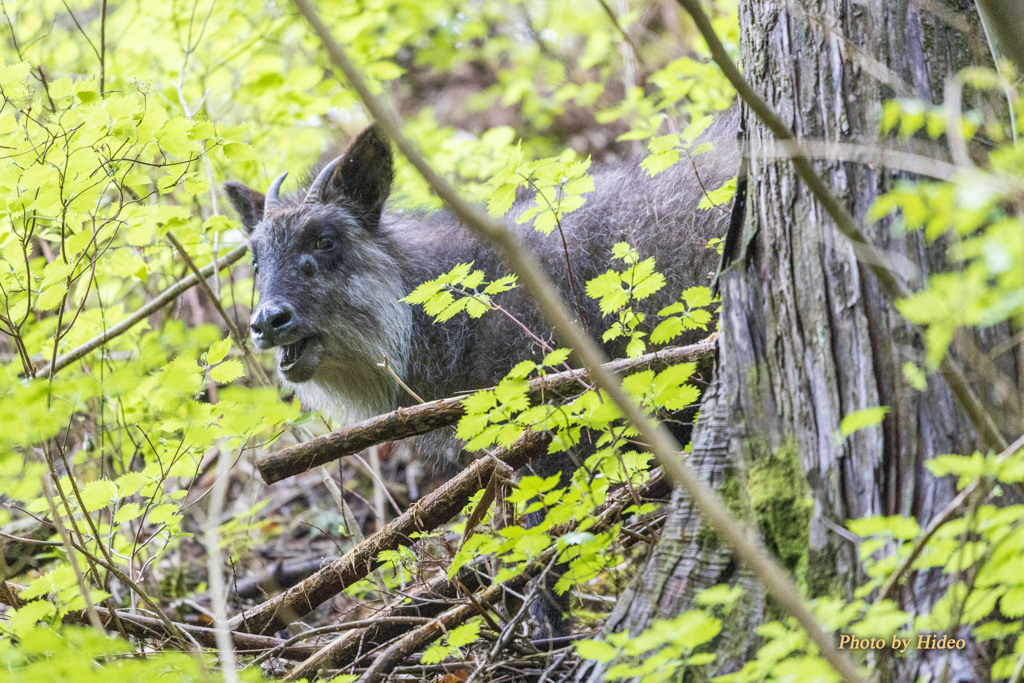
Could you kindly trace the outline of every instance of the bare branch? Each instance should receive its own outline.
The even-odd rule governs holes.
[[[166,235],[168,240],[177,251],[197,279],[197,283],[203,291],[226,326],[230,335],[245,357],[251,371],[264,386],[273,386],[272,382],[253,354],[248,345],[248,334],[243,334],[222,304],[219,297],[214,291],[181,243],[170,232]]]
[[[452,581],[443,576],[428,584],[424,588],[409,596],[409,601],[401,600],[389,608],[375,615],[370,626],[359,630],[349,630],[294,668],[284,680],[291,681],[313,678],[317,673],[326,669],[336,669],[350,664],[362,649],[383,643],[402,634],[405,630],[401,620],[411,618],[436,617],[465,590],[475,591],[487,584],[489,578],[470,565],[461,569]]]
[[[257,460],[256,466],[266,483],[272,484],[386,441],[396,440],[426,433],[438,428],[455,424],[464,414],[463,397],[452,397],[421,404],[373,417],[356,424],[274,453],[265,454]],[[714,339],[687,346],[666,348],[634,359],[618,359],[605,365],[610,373],[627,374],[649,369],[660,369],[685,362],[698,362],[701,370],[709,372],[715,349]],[[542,402],[578,394],[581,383],[589,381],[589,374],[582,370],[571,370],[531,380],[529,394],[530,402]]]
[[[116,616],[121,622],[129,635],[142,639],[165,639],[173,636],[160,619],[135,614],[118,609]],[[261,651],[273,648],[280,648],[285,641],[272,637],[233,632],[229,634],[236,648],[247,651]],[[172,622],[178,630],[187,633],[204,647],[216,647],[216,629],[177,622]],[[18,608],[26,604],[18,595],[25,587],[4,581],[0,586],[0,602],[13,608]],[[280,656],[290,660],[305,660],[317,650],[313,645],[283,647],[280,651]],[[109,630],[114,630],[114,615],[107,608],[95,607],[96,612],[103,626]],[[86,624],[90,619],[84,611],[67,613],[62,622],[69,624]]]
[[[292,681],[313,677],[316,673],[328,669],[336,669],[353,663],[366,646],[385,642],[400,635],[403,629],[388,622],[391,617],[415,616],[435,616],[441,612],[441,602],[436,599],[421,605],[416,602],[418,597],[431,597],[451,601],[461,594],[475,591],[484,585],[489,585],[489,578],[470,565],[462,569],[452,582],[442,577],[410,597],[410,602],[402,601],[378,615],[382,622],[382,626],[369,628],[361,632],[348,632],[320,650],[313,656],[292,670],[285,680]],[[662,470],[654,470],[646,484],[637,491],[637,495],[646,500],[661,498],[668,495],[671,490]],[[601,510],[602,519],[609,523],[614,522],[614,515],[634,499],[628,490],[620,489]],[[639,538],[635,535],[624,538],[623,545],[628,546]]]
[[[474,616],[477,612],[477,606],[469,603],[454,607],[428,623],[398,639],[386,648],[359,679],[361,683],[375,683],[387,679],[388,674],[408,656]],[[478,604],[489,607],[498,601],[504,594],[506,590],[520,591],[529,581],[531,574],[525,571],[502,583],[490,587],[477,596],[476,600]],[[537,557],[550,560],[556,548],[553,546]]]

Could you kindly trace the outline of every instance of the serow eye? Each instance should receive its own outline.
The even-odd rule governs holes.
[[[314,247],[318,250],[326,250],[331,248],[334,244],[334,240],[329,237],[320,237],[315,243]]]
[[[252,262],[252,268],[254,273],[258,271],[259,267],[257,259],[253,259]]]

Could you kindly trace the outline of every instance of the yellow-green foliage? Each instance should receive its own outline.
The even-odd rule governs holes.
[[[261,188],[282,171],[308,168],[334,141],[368,122],[354,94],[336,77],[307,26],[288,4],[245,0],[154,3],[44,0],[3,3],[0,42],[0,320],[4,354],[0,368],[0,525],[27,514],[58,517],[78,545],[70,557],[56,534],[55,560],[44,574],[19,576],[28,604],[0,620],[0,678],[7,680],[134,680],[169,671],[176,681],[208,676],[212,662],[202,657],[125,657],[138,647],[85,630],[60,627],[61,618],[91,602],[123,608],[130,596],[108,592],[111,571],[119,571],[152,595],[168,584],[158,561],[182,540],[188,495],[205,458],[263,447],[306,416],[259,379],[224,324],[189,325],[174,306],[155,310],[72,361],[62,357],[123,323],[194,267],[221,266],[210,286],[231,315],[242,321],[254,296],[250,277],[225,259],[245,238],[217,188],[228,177]],[[587,167],[548,127],[566,114],[586,109],[640,141],[660,133],[668,119],[699,117],[728,104],[732,95],[718,71],[700,59],[681,58],[674,38],[650,35],[636,41],[653,71],[650,94],[630,85],[622,98],[615,87],[623,69],[620,28],[630,29],[639,12],[624,13],[617,28],[597,2],[380,0],[355,3],[325,0],[317,6],[377,90],[389,89],[406,103],[408,129],[439,172],[460,184],[467,197],[483,202],[499,187],[503,203],[523,184],[541,189],[529,219],[547,229],[583,202],[592,186]],[[558,492],[584,512],[598,505],[609,482],[644,478],[647,457],[624,447],[622,419],[593,395],[571,408],[580,421],[559,435],[570,443],[582,425],[607,428],[609,436],[597,457],[599,481]],[[411,95],[416,77],[444,80],[475,65],[494,71],[495,80],[465,98],[467,117],[502,108],[516,111],[520,125],[459,130]],[[516,402],[526,377],[564,364],[568,351],[553,348],[543,363],[521,368],[467,418],[489,426],[473,438],[500,444],[529,425],[554,420],[547,412],[522,411]],[[485,283],[470,268],[432,289],[419,289],[410,298],[442,317],[483,314],[515,280]],[[632,391],[653,407],[687,404],[697,398],[686,367],[633,381]],[[585,528],[567,542],[577,581],[619,560],[609,549],[614,533],[587,537]],[[221,527],[223,550],[238,559],[262,533],[260,500],[254,499]],[[420,179],[400,161],[395,197],[408,206],[438,206]],[[537,549],[557,519],[570,517],[567,506],[527,538],[494,537],[521,550]],[[680,325],[701,324],[704,295],[681,305],[663,340]],[[403,582],[412,563],[407,550],[388,555],[387,581]],[[453,632],[429,656],[454,652],[477,633]],[[715,20],[735,44],[735,12],[726,8]],[[527,480],[516,499],[523,506],[535,492]],[[512,568],[523,556],[512,553],[505,562]],[[616,313],[628,317],[628,301]]]
[[[123,608],[130,597],[106,590],[115,570],[154,595],[160,588],[159,560],[183,539],[184,506],[204,457],[264,446],[304,416],[272,387],[261,386],[223,325],[192,325],[160,310],[72,362],[59,359],[127,319],[190,270],[172,237],[196,267],[218,264],[245,240],[216,187],[229,177],[260,187],[283,171],[307,168],[339,137],[368,122],[353,92],[337,79],[308,28],[285,2],[4,1],[0,31],[0,317],[4,356],[0,363],[0,524],[30,514],[57,518],[78,544],[69,556],[59,534],[47,569],[19,577],[27,604],[0,619],[0,679],[18,681],[208,680],[218,665],[208,656],[140,653],[140,645],[60,623],[90,601]],[[501,214],[522,186],[540,191],[523,216],[547,232],[587,200],[589,160],[567,149],[556,123],[584,111],[649,151],[644,167],[652,174],[707,149],[692,144],[712,112],[728,105],[733,93],[698,43],[686,58],[670,36],[633,36],[650,75],[646,90],[627,78],[620,29],[637,23],[637,2],[613,25],[599,2],[584,1],[323,0],[317,7],[377,90],[389,90],[403,102],[407,127],[437,171]],[[1024,314],[1023,148],[1005,122],[902,100],[883,105],[883,130],[971,139],[982,132],[993,145],[978,165],[957,168],[954,180],[902,183],[878,201],[871,218],[895,215],[894,226],[948,242],[955,271],[933,275],[899,310],[926,330],[925,371],[937,366],[958,328],[1006,324],[1019,333]],[[650,459],[607,397],[588,389],[566,407],[525,404],[527,378],[563,368],[569,350],[549,348],[542,362],[524,361],[493,391],[471,395],[458,433],[476,449],[508,444],[529,427],[554,430],[553,450],[571,446],[587,428],[597,435],[597,450],[570,483],[526,476],[507,498],[521,513],[548,505],[546,518],[534,528],[479,526],[454,557],[452,571],[483,552],[495,554],[506,579],[553,545],[570,568],[556,588],[585,583],[623,562],[615,527],[598,533],[591,517],[614,483],[643,484]],[[994,678],[1007,678],[1021,665],[1024,588],[1018,566],[1024,547],[1019,506],[997,507],[986,499],[937,531],[912,565],[957,577],[929,613],[914,617],[872,597],[922,535],[915,520],[892,518],[853,522],[866,577],[855,602],[819,598],[814,607],[826,628],[864,635],[948,630],[959,624],[974,626],[974,638],[993,641]],[[704,593],[696,611],[656,623],[645,633],[585,642],[579,654],[615,664],[608,677],[640,676],[647,681],[712,670],[717,635],[738,592],[723,587]],[[711,322],[711,292],[696,287],[659,313],[657,325],[634,312],[633,304],[663,286],[656,265],[620,244],[608,272],[587,284],[608,319],[607,340],[622,338],[632,356]],[[792,453],[752,472],[750,501],[791,569],[805,566],[807,506]],[[785,620],[760,626],[761,650],[732,680],[829,680],[829,669],[796,625]],[[468,264],[410,293],[409,300],[441,320],[458,315],[494,315],[513,279],[488,282]],[[417,102],[422,86],[481,67],[495,78],[459,103],[468,118],[512,110],[518,125],[476,126],[452,120],[444,102]],[[679,410],[699,398],[687,365],[627,377],[626,389],[652,411]],[[1012,488],[1024,478],[1019,454],[936,458],[932,474]],[[254,500],[220,528],[225,551],[238,558],[259,535],[260,501]],[[253,297],[251,280],[230,264],[210,284],[224,306],[245,308]],[[450,632],[423,654],[425,663],[457,655],[480,636],[475,620]],[[400,160],[395,197],[408,206],[438,206],[423,182]],[[1005,76],[973,69],[959,76],[969,87],[1009,96],[1019,122],[1024,108]],[[415,558],[402,549],[385,556],[384,581],[399,585],[411,576]],[[722,2],[714,24],[735,57],[738,39],[735,7]],[[710,189],[702,209],[725,203],[736,185]],[[840,437],[881,417],[875,410],[844,422]],[[923,389],[926,372],[903,358],[908,385]]]

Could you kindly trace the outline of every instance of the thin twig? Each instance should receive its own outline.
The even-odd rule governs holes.
[[[533,179],[517,170],[517,174],[529,183],[537,195],[544,200],[553,217],[561,239],[567,272],[567,276],[574,299],[580,324],[584,324],[584,317],[582,304],[577,289],[566,238],[564,232],[558,212],[542,190]],[[562,189],[560,186],[558,191],[561,196]],[[528,329],[527,334],[534,336]],[[525,325],[519,323],[521,327],[525,329]],[[510,313],[505,314],[512,318]]]
[[[312,679],[317,673],[326,669],[337,668],[353,663],[363,645],[381,643],[402,634],[403,619],[410,617],[426,621],[437,616],[447,609],[458,594],[466,589],[476,590],[490,582],[478,569],[478,562],[472,562],[461,568],[451,581],[443,575],[418,591],[405,595],[402,599],[375,615],[365,627],[348,630],[292,670],[284,680],[289,681]]]
[[[101,5],[100,38],[100,51],[99,56],[100,64],[99,87],[99,92],[102,98],[105,89],[106,69],[106,34],[107,12],[107,0],[102,0]]]
[[[626,29],[621,24],[617,16],[605,0],[597,0],[604,11],[629,47],[641,68],[641,76],[640,81],[644,81],[651,73],[650,69],[643,58],[637,45]]]
[[[269,659],[290,646],[308,639],[321,635],[366,628],[383,624],[412,625],[419,625],[429,621],[428,617],[404,616],[394,616],[392,617],[377,617],[341,623],[310,629],[281,642],[281,644],[267,650],[247,664],[245,668],[249,668]]]
[[[1020,21],[1024,13],[1024,0],[978,0],[977,5],[980,13],[984,19],[986,30],[990,30],[995,34],[1000,51],[1014,64],[1018,74],[1024,74],[1024,22]]]
[[[138,309],[130,316],[56,360],[50,367],[40,370],[36,376],[40,378],[47,378],[124,333],[154,313],[175,300],[182,293],[197,285],[200,279],[193,273],[177,281]],[[248,245],[238,247],[227,253],[217,265],[209,264],[199,270],[203,277],[209,277],[216,270],[222,269],[233,264],[242,258],[248,252]]]
[[[90,623],[96,628],[102,631],[102,625],[83,574],[76,558],[72,540],[64,525],[54,500],[50,478],[44,475],[43,480],[43,491],[56,527],[64,545],[65,556],[72,569],[86,605],[86,612]]]
[[[115,615],[125,626],[131,636],[139,638],[165,638],[173,636],[160,619],[131,613],[124,610],[118,610]],[[248,651],[264,651],[274,648],[280,648],[285,641],[274,637],[232,632],[231,637],[236,647]],[[176,628],[191,635],[197,642],[206,647],[216,647],[215,629],[182,623],[174,622]],[[4,581],[0,586],[0,603],[16,608],[22,607],[26,602],[17,595],[24,587]],[[287,645],[277,653],[282,657],[291,660],[302,660],[313,654],[317,649],[313,646],[301,646]],[[107,608],[97,607],[96,611],[102,623],[100,627],[113,630],[114,615]],[[65,615],[63,619],[64,623],[75,624],[88,623],[89,618],[84,612],[76,611]]]
[[[212,488],[205,526],[204,543],[206,552],[208,585],[217,646],[220,657],[222,674],[226,683],[237,683],[236,658],[226,614],[227,591],[223,571],[220,543],[220,518],[223,511],[228,485],[228,471],[231,465],[228,451],[222,448],[218,454],[216,478]]]
[[[443,633],[473,617],[475,612],[480,612],[483,606],[493,605],[507,591],[520,591],[530,580],[534,579],[537,567],[550,567],[558,560],[560,551],[557,544],[553,544],[531,559],[525,569],[503,583],[493,585],[480,593],[472,603],[454,607],[430,622],[390,644],[375,660],[359,679],[359,683],[375,683],[386,678],[405,657],[438,637]],[[633,500],[621,490],[593,516],[595,522],[590,528],[593,532],[607,528],[620,518],[622,510]],[[628,548],[632,541],[627,537],[623,545]],[[653,480],[649,484],[656,487],[657,483]],[[649,524],[645,519],[642,524]]]
[[[273,386],[272,382],[248,346],[248,334],[243,335],[241,331],[227,312],[219,298],[206,279],[210,275],[204,276],[184,247],[170,232],[166,237],[185,262],[189,269],[196,278],[199,286],[204,292],[228,329],[230,335],[243,354],[251,370],[257,377],[261,383],[267,386]]]

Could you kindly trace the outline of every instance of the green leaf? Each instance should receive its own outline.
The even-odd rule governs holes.
[[[56,606],[44,600],[34,600],[15,610],[8,611],[8,628],[16,635],[22,635],[41,621],[47,621],[56,615]]]
[[[677,151],[680,144],[680,136],[672,134],[653,137],[648,144],[648,150],[653,154],[661,154],[672,151]]]
[[[476,392],[465,397],[462,401],[467,414],[476,414],[487,413],[497,405],[497,399],[493,391],[487,390]]]
[[[412,292],[402,299],[404,302],[415,305],[422,305],[429,301],[441,291],[444,285],[436,280],[432,280],[423,283],[416,287]]]
[[[644,370],[625,377],[622,382],[623,389],[633,396],[643,396],[651,387],[655,374],[653,370]]]
[[[882,406],[863,409],[847,414],[842,420],[840,426],[840,432],[844,437],[863,429],[875,426],[881,423],[889,411],[889,407]]]
[[[641,163],[641,166],[651,178],[666,170],[680,161],[681,156],[679,151],[673,150],[674,151],[664,152],[647,156]]]
[[[493,281],[484,288],[483,293],[488,296],[493,296],[510,290],[516,287],[517,283],[517,278],[513,273]]]
[[[238,142],[231,142],[223,145],[222,149],[226,158],[237,161],[249,161],[256,159],[255,152],[250,144]]]
[[[116,483],[119,493],[122,498],[137,493],[147,481],[147,477],[141,472],[128,472],[118,478]]]
[[[77,579],[73,569],[68,563],[58,566],[41,576],[30,581],[28,585],[18,593],[19,597],[26,600],[44,596],[51,593],[56,594],[73,587],[77,589]]]
[[[1000,600],[1000,610],[1004,616],[1010,619],[1020,619],[1024,614],[1024,586],[1015,586],[1006,592]]]
[[[152,508],[148,517],[148,521],[153,524],[163,524],[171,522],[178,514],[178,507],[173,504],[163,504]]]
[[[44,277],[41,286],[45,287],[56,282],[62,281],[71,274],[74,268],[74,263],[65,263],[59,260],[55,260],[47,265],[44,270]]]
[[[642,338],[638,336],[631,339],[626,348],[626,356],[630,358],[637,358],[643,354],[646,350],[646,345]]]
[[[226,338],[217,342],[210,347],[206,355],[206,363],[209,365],[215,365],[221,362],[226,356],[232,345],[231,338]]]
[[[181,159],[189,158],[200,150],[200,146],[189,137],[192,127],[192,121],[186,118],[178,117],[167,121],[156,135],[157,140],[163,150]]]
[[[32,70],[32,65],[23,61],[12,64],[0,65],[0,87],[8,97],[18,97],[27,90],[25,82]]]
[[[684,130],[682,134],[682,139],[687,143],[692,143],[710,126],[714,119],[711,115],[706,116],[691,121]]]
[[[902,369],[903,375],[908,384],[917,391],[924,391],[927,386],[927,378],[924,372],[915,364],[909,361],[903,364]]]
[[[212,379],[219,383],[229,383],[244,375],[244,367],[241,361],[234,359],[224,361],[215,367],[211,368],[209,374]]]
[[[711,288],[704,286],[696,286],[685,289],[682,294],[682,298],[690,308],[698,308],[710,305],[712,302]]]
[[[60,306],[67,291],[67,286],[65,282],[58,282],[46,288],[34,301],[34,307],[38,310],[49,310],[54,309]]]
[[[448,634],[447,641],[450,646],[457,647],[462,647],[470,644],[478,640],[481,623],[479,620],[474,620],[453,629]]]
[[[696,603],[703,606],[712,606],[716,605],[727,606],[733,605],[742,596],[744,589],[740,585],[730,586],[726,584],[720,584],[704,590],[699,593],[696,598]]]
[[[126,503],[116,512],[114,519],[114,523],[120,525],[131,521],[141,516],[143,511],[141,506],[135,503]]]
[[[604,641],[594,640],[581,640],[575,644],[577,652],[582,659],[595,660],[601,662],[610,662],[618,655],[618,649]]]
[[[91,512],[101,509],[109,505],[118,496],[118,489],[114,482],[102,479],[90,482],[80,489],[82,501],[85,507],[86,511]]]
[[[684,328],[682,319],[674,316],[665,319],[659,323],[651,333],[650,338],[651,342],[657,344],[662,344],[667,343],[681,334]]]
[[[961,478],[974,479],[989,473],[991,469],[991,463],[979,453],[976,452],[970,456],[966,456],[950,454],[936,456],[925,462],[925,466],[937,477],[953,474]]]
[[[862,537],[879,536],[890,536],[906,541],[915,538],[921,532],[917,521],[911,518],[899,516],[874,516],[848,521],[847,526],[852,532]]]
[[[425,650],[421,657],[420,662],[423,664],[436,664],[442,662],[450,655],[458,651],[456,648],[441,644],[434,644]]]
[[[560,365],[567,360],[571,352],[569,349],[561,348],[553,351],[546,355],[541,364],[546,367],[551,367]]]
[[[880,121],[880,128],[882,133],[888,133],[899,121],[901,114],[901,110],[900,101],[895,99],[886,100],[882,105],[882,115]]]
[[[515,184],[505,184],[496,189],[491,196],[487,206],[488,213],[495,218],[506,215],[512,206],[515,200],[516,192],[519,186]]]
[[[675,619],[673,625],[674,629],[673,642],[682,646],[689,650],[708,642],[720,633],[722,629],[722,624],[718,619],[696,610],[684,613]]]
[[[731,201],[735,194],[737,180],[736,175],[728,180],[719,187],[704,194],[698,204],[698,209],[706,210],[716,207],[720,207]]]

